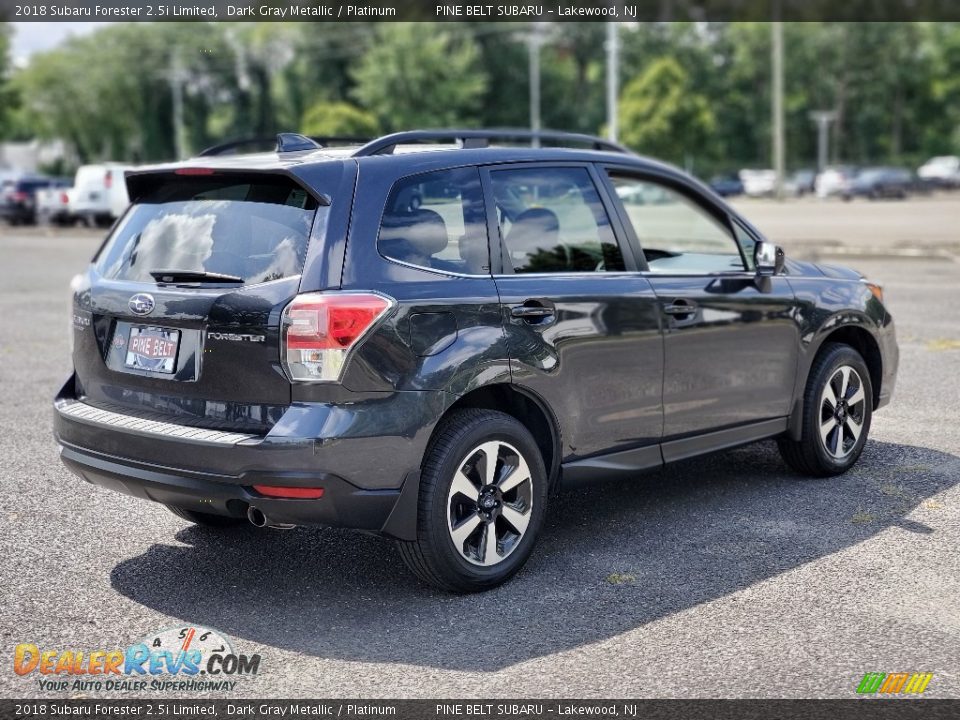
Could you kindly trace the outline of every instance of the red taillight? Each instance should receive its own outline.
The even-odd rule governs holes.
[[[60,202],[65,205],[69,203],[69,198],[67,193],[63,192],[60,196]]]
[[[113,178],[112,171],[108,170],[105,173],[104,181],[104,185],[106,189],[110,190],[112,186]]]
[[[283,336],[281,356],[290,380],[306,382],[335,382],[339,380],[349,352],[392,306],[394,301],[384,296],[370,293],[310,293],[297,296],[283,312]]]
[[[260,485],[254,485],[253,488],[260,494],[268,497],[298,499],[318,499],[323,497],[324,492],[324,488],[296,487],[287,487]]]
[[[213,175],[215,171],[209,168],[179,168],[173,171],[175,175],[190,176],[202,176]]]
[[[21,191],[16,191],[11,195],[13,202],[26,202],[29,198],[28,193]]]

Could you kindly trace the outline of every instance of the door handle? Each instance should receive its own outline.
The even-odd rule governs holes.
[[[512,307],[510,311],[512,317],[527,320],[539,320],[554,316],[554,308],[539,304],[535,304],[532,300],[527,303]]]
[[[697,306],[694,302],[682,299],[678,299],[672,303],[666,304],[663,308],[665,313],[669,315],[678,316],[692,315],[696,312]]]

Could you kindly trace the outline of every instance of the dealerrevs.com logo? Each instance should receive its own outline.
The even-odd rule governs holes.
[[[223,633],[207,628],[190,626],[165,629],[151,634],[123,649],[57,649],[43,648],[31,643],[17,644],[14,654],[14,671],[17,675],[37,678],[39,690],[54,692],[99,691],[141,692],[146,691],[187,692],[232,691],[241,679],[257,676],[262,656],[237,654]]]
[[[933,677],[933,673],[910,673],[904,672],[894,673],[868,672],[864,676],[856,690],[857,694],[910,695],[918,695],[924,692]]]

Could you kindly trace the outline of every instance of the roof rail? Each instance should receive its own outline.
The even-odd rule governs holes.
[[[630,150],[614,142],[590,135],[570,132],[548,131],[533,131],[525,129],[495,129],[489,130],[467,129],[445,129],[441,130],[419,130],[399,132],[380,137],[362,146],[353,153],[353,157],[360,157],[387,154],[392,154],[397,145],[420,143],[431,141],[447,141],[458,142],[464,148],[486,148],[495,140],[526,140],[536,144],[541,142],[564,145],[587,145],[590,149],[621,153],[634,154]]]
[[[215,145],[203,150],[197,157],[209,157],[236,153],[240,148],[249,147],[257,147],[268,151],[272,149],[278,152],[290,152],[295,150],[289,142],[281,143],[280,138],[302,138],[313,145],[296,148],[298,150],[306,150],[337,145],[352,145],[372,142],[369,137],[349,136],[305,136],[292,133],[282,133],[273,137],[258,137],[254,136],[236,139]]]

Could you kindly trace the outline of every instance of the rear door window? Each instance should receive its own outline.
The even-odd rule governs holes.
[[[624,261],[599,195],[587,169],[580,167],[540,167],[534,168],[499,170],[490,172],[493,194],[497,209],[505,273],[579,273],[624,271]]]
[[[299,274],[302,269],[312,226],[318,209],[318,202],[301,187],[288,178],[268,175],[235,176],[174,176],[153,184],[132,207],[99,256],[96,269],[106,278],[132,281],[153,282],[152,272],[169,270],[213,273],[240,277],[247,284],[265,282]]]
[[[456,168],[403,178],[394,185],[388,197],[378,236],[378,251],[387,258],[427,269],[460,274],[478,275],[490,273],[489,253],[483,197],[479,174],[477,168]]]

